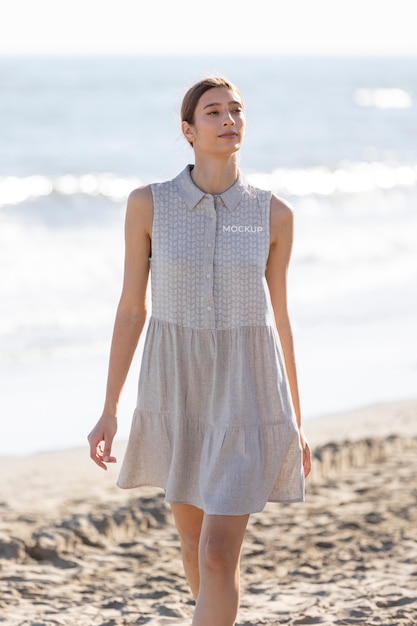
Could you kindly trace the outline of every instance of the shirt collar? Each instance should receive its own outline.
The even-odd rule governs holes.
[[[185,169],[175,178],[175,182],[189,209],[195,209],[203,197],[211,195],[206,193],[198,187],[195,184],[191,177],[192,165],[187,165]],[[239,171],[238,177],[234,184],[223,193],[214,195],[221,197],[226,207],[232,211],[237,207],[242,198],[243,194],[248,192],[247,187]]]

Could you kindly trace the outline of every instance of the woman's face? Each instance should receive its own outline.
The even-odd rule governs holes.
[[[240,149],[243,142],[245,129],[245,120],[243,104],[240,96],[233,91],[225,87],[215,87],[205,92],[198,102],[194,116],[194,123],[183,122],[182,127],[186,139],[193,144],[193,150],[210,154],[218,154],[233,153]]]

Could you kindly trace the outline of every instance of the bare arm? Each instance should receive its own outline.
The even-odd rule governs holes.
[[[271,201],[271,223],[270,250],[266,273],[266,277],[269,289],[277,328],[282,348],[293,404],[300,433],[300,438],[303,451],[303,462],[305,475],[309,474],[311,467],[311,455],[309,447],[303,433],[295,355],[293,337],[287,302],[287,277],[293,242],[293,212],[291,206],[273,195]]]
[[[106,463],[117,461],[111,454],[112,442],[117,430],[117,410],[120,397],[146,318],[146,293],[149,271],[149,260],[151,249],[151,235],[153,211],[152,195],[149,186],[135,190],[130,194],[127,206],[125,226],[125,261],[123,287],[116,315],[111,346],[106,392],[103,413],[88,437],[90,448],[90,457],[100,468],[107,469]]]

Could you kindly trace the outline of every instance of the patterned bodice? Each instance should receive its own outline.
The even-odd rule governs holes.
[[[155,318],[181,325],[201,329],[225,329],[246,326],[271,325],[271,310],[265,276],[265,270],[269,252],[269,229],[271,193],[245,184],[240,176],[232,187],[223,193],[215,196],[205,193],[196,186],[192,180],[189,166],[173,180],[151,185],[154,203],[154,215],[152,235],[151,281],[152,287],[152,314]]]

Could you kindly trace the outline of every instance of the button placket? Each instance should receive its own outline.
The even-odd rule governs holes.
[[[215,324],[214,289],[213,279],[216,226],[216,214],[213,196],[207,196],[205,203],[206,226],[205,231],[205,249],[203,275],[202,304],[203,310],[202,312],[206,321],[207,327],[214,328]]]

